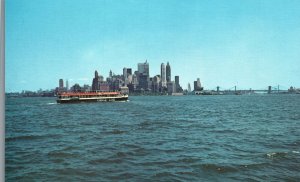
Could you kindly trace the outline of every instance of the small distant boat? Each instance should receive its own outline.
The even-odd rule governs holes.
[[[58,93],[57,98],[57,103],[70,103],[89,102],[107,102],[122,101],[126,101],[128,100],[128,96],[127,94],[123,94],[120,92],[99,92],[95,91],[97,92],[66,92]]]

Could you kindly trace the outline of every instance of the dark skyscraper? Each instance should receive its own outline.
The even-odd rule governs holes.
[[[127,75],[132,75],[132,68],[127,68]]]
[[[182,92],[183,91],[179,83],[179,76],[175,76],[175,86],[176,92]]]
[[[62,89],[63,89],[64,86],[63,79],[59,79],[59,88]]]
[[[63,79],[59,79],[59,83],[58,92],[62,92],[65,91],[64,86],[64,84]]]
[[[197,81],[194,81],[194,91],[202,91],[203,89],[203,87],[201,87],[201,83],[199,78],[197,78]]]
[[[100,89],[99,86],[100,78],[97,71],[95,71],[95,77],[93,79],[92,86],[92,90],[95,91]]]
[[[194,91],[198,91],[197,82],[198,81],[194,81]]]
[[[140,73],[139,76],[139,82],[138,80],[139,84],[139,88],[142,89],[147,90],[148,88],[149,77],[146,75]]]
[[[103,76],[99,75],[97,71],[95,71],[95,77],[93,78],[92,87],[92,91],[109,91],[110,89],[109,83],[106,80],[105,82]]]
[[[178,85],[179,85],[179,76],[175,76],[175,84]]]
[[[166,69],[166,81],[169,82],[171,81],[171,66],[170,68],[169,62],[167,62]]]
[[[137,73],[139,89],[144,89],[144,90],[148,89],[148,83],[150,82],[149,73],[149,64],[146,59],[146,62],[144,63],[138,63],[138,71]]]
[[[130,75],[132,75],[132,69],[130,68],[123,68],[123,77],[126,78]]]

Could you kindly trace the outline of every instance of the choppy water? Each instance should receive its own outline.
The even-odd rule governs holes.
[[[130,97],[130,102],[110,103],[62,104],[55,104],[55,98],[7,98],[6,103],[6,181],[300,181],[300,95],[243,95],[241,96],[181,96],[177,97],[165,96]]]

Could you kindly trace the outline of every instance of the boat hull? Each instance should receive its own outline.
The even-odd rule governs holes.
[[[124,96],[120,97],[104,97],[90,98],[86,98],[70,99],[57,99],[57,103],[63,103],[61,104],[68,103],[73,103],[90,102],[115,102],[126,101],[128,100],[128,96]]]

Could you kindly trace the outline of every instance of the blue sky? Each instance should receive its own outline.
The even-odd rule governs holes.
[[[137,63],[148,60],[150,67],[150,76],[160,75],[160,63],[170,61],[173,81],[175,75],[179,75],[181,85],[187,89],[187,83],[191,83],[199,77],[205,89],[213,89],[218,85],[225,90],[235,85],[244,89],[252,88],[261,89],[270,85],[274,86],[279,84],[286,88],[290,86],[300,87],[300,1],[296,0],[191,0],[187,1],[177,0],[61,0],[6,0],[6,91],[12,91],[50,89],[57,87],[59,78],[69,79],[70,84],[91,84],[95,69],[106,78],[110,69],[117,74],[122,74],[122,67],[130,67],[137,70]]]

